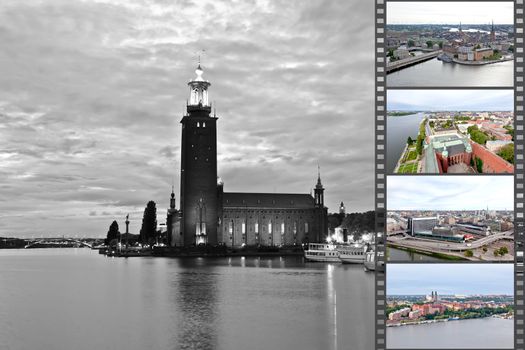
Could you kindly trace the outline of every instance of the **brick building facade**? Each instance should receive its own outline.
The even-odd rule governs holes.
[[[313,197],[309,194],[249,193],[223,192],[224,184],[217,176],[217,117],[211,115],[211,105],[208,101],[208,88],[211,84],[202,78],[203,71],[199,65],[196,71],[198,77],[188,83],[191,92],[187,107],[187,114],[182,118],[181,171],[181,212],[174,209],[174,197],[173,192],[167,219],[170,246],[214,245],[221,244],[234,247],[249,245],[276,246],[292,246],[307,242],[319,242],[325,239],[328,233],[328,222],[327,209],[324,205],[324,191],[319,174]]]
[[[502,158],[491,152],[487,149],[481,145],[475,142],[471,141],[471,144],[473,152],[473,157],[474,161],[479,158],[483,162],[482,173],[514,173],[514,166],[510,163],[506,161]]]

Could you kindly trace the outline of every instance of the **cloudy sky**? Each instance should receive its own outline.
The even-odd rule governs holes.
[[[511,89],[507,90],[387,90],[387,110],[393,110],[453,111],[451,110],[464,111],[513,111],[514,90]]]
[[[436,291],[440,294],[462,294],[466,295],[479,294],[499,294],[514,295],[514,264],[388,264],[387,269],[387,295],[415,295],[430,294],[431,291]]]
[[[186,83],[195,76],[198,51],[205,50],[202,59],[205,78],[211,81],[210,98],[218,109],[218,170],[225,183],[225,191],[247,191],[309,193],[316,181],[319,162],[325,191],[325,199],[330,211],[335,211],[339,202],[344,201],[348,211],[364,211],[373,209],[373,82],[374,2],[361,0],[343,1],[193,1],[107,0],[79,1],[65,0],[31,1],[3,0],[0,4],[0,160],[0,235],[20,236],[64,234],[104,236],[112,220],[117,219],[123,232],[124,217],[129,211],[131,219],[130,231],[138,234],[145,205],[150,200],[157,202],[158,222],[164,222],[172,181],[179,201],[180,121],[189,93]]]
[[[489,176],[387,176],[387,210],[477,210],[484,209],[488,206],[490,210],[513,210],[514,186],[513,176]]]
[[[430,1],[412,2],[399,2],[387,2],[387,24],[456,24],[460,22],[464,24],[487,24],[494,21],[495,24],[514,24],[513,9],[513,1],[499,1],[495,2],[473,1],[442,1],[428,2]]]

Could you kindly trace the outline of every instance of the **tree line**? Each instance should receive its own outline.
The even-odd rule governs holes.
[[[156,203],[153,201],[149,201],[146,206],[144,211],[140,233],[138,239],[142,246],[148,245],[150,246],[154,245],[159,238],[160,234],[160,231],[157,231],[157,222]],[[105,245],[117,245],[118,241],[121,237],[121,234],[119,230],[119,226],[116,220],[111,223],[109,227],[105,241]]]

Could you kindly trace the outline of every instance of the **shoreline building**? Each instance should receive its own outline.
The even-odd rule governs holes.
[[[203,78],[203,71],[200,65],[195,69],[196,78],[188,83],[190,90],[190,98],[187,104],[187,113],[182,117],[180,212],[175,209],[173,192],[168,213],[168,220],[171,246],[224,245],[234,247],[249,245],[288,246],[311,242],[319,242],[325,239],[328,234],[328,213],[324,203],[324,190],[319,172],[313,196],[309,194],[269,193],[248,193],[224,192],[224,183],[217,175],[217,118],[215,114],[211,115],[212,106],[208,98],[208,89],[211,83]]]
[[[482,173],[514,173],[514,166],[489,149],[488,147],[495,148],[491,143],[486,147],[471,140],[469,135],[462,135],[456,132],[446,134],[430,135],[425,138],[423,154],[424,154],[423,173],[443,174],[444,173],[472,173],[476,172],[475,165],[478,159],[482,162]]]
[[[460,135],[456,132],[444,134],[427,136],[424,145],[424,152],[425,156],[424,169],[424,173],[447,173],[450,167],[454,165],[465,164],[466,168],[470,166],[472,155],[472,148],[468,138]]]

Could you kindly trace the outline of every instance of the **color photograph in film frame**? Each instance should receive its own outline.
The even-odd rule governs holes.
[[[419,87],[428,89],[435,88],[476,88],[480,87],[501,89],[502,88],[514,88],[514,109],[514,122],[513,127],[515,131],[513,143],[515,152],[514,159],[514,202],[512,207],[505,210],[514,212],[514,256],[503,254],[508,256],[500,260],[514,261],[514,264],[494,264],[498,266],[510,266],[514,284],[513,291],[506,290],[499,295],[505,299],[506,303],[513,306],[512,318],[510,314],[491,317],[509,321],[514,324],[513,330],[514,337],[506,336],[506,341],[492,348],[509,348],[524,349],[523,285],[523,168],[523,59],[523,0],[513,2],[503,1],[494,3],[501,4],[507,7],[512,4],[513,19],[511,23],[497,23],[497,21],[482,24],[489,29],[484,31],[488,32],[489,40],[493,34],[496,40],[502,39],[501,32],[506,32],[507,38],[514,47],[507,47],[507,53],[502,52],[497,46],[492,48],[492,57],[481,58],[485,61],[499,59],[494,54],[496,49],[501,54],[507,55],[506,60],[488,63],[484,62],[479,65],[470,65],[466,62],[444,62],[447,58],[442,55],[438,61],[437,55],[442,54],[435,52],[435,60],[418,57],[424,62],[428,62],[425,67],[433,65],[435,69],[447,69],[447,67],[457,67],[478,69],[483,68],[487,72],[495,67],[504,67],[510,66],[510,72],[515,74],[504,73],[496,77],[486,73],[473,83],[465,79],[454,84],[445,82],[448,73],[440,75],[439,81],[427,84],[430,73],[426,76],[412,78],[421,80],[414,82],[400,82],[401,73],[397,74],[398,78],[387,78],[388,66],[391,58],[395,57],[391,62],[396,62],[395,54],[406,55],[402,48],[397,53],[389,46],[387,22],[388,6],[399,2],[396,1],[385,1],[377,0],[376,5],[376,209],[377,213],[376,220],[377,233],[376,238],[376,263],[378,268],[376,272],[376,349],[394,348],[387,340],[386,334],[397,327],[387,329],[386,311],[393,311],[387,306],[388,286],[388,266],[393,266],[392,262],[388,262],[385,273],[380,268],[386,256],[385,232],[388,225],[386,212],[382,211],[387,207],[386,180],[386,173],[393,173],[389,168],[394,162],[394,167],[403,154],[398,154],[395,160],[387,158],[385,148],[389,149],[386,145],[389,141],[387,133],[387,101],[390,102],[387,97],[386,81],[390,82],[388,88],[398,89],[402,88],[406,90]],[[428,291],[417,291],[418,295],[423,296],[423,304],[427,301],[446,300],[445,295],[432,288]],[[479,57],[486,47],[482,44],[473,46],[473,53],[462,52],[462,57],[451,57],[456,60],[462,59],[471,60],[474,64],[476,52]],[[461,21],[461,31],[468,37],[477,30],[471,23]],[[411,48],[406,50],[411,57],[404,57],[409,59],[425,53],[419,52]],[[457,266],[471,266],[475,268],[479,266],[491,266],[495,263],[476,264],[471,262]],[[470,171],[456,172],[460,174],[477,172],[483,174],[483,169],[477,171],[475,162]],[[407,72],[418,70],[423,66],[417,67],[417,64],[409,64]],[[503,25],[514,25],[513,34],[506,30],[502,30]],[[420,168],[413,172],[406,171],[396,172],[401,174],[412,173],[426,173]],[[496,173],[507,174],[512,172],[485,171],[485,173]],[[394,77],[401,69],[391,71],[390,77]],[[490,3],[483,1],[476,2],[461,2],[469,4]],[[484,208],[485,213],[494,214],[490,208]],[[450,33],[459,32],[459,26],[456,26],[456,30],[450,30]],[[431,349],[440,346],[436,342],[436,346],[422,347]],[[429,260],[427,265],[437,266],[443,263],[431,264]],[[409,266],[415,263],[395,264]],[[445,63],[455,63],[455,65],[444,66]],[[478,348],[487,348],[488,344],[484,344]],[[453,321],[461,321],[454,318],[462,316],[453,316]],[[458,297],[467,297],[458,292]],[[440,2],[446,4],[451,6],[451,2]],[[434,175],[440,172],[426,172]],[[403,348],[411,348],[406,343]],[[477,348],[471,345],[464,348]],[[401,141],[407,143],[408,137]],[[455,296],[457,293],[445,292]],[[404,59],[397,56],[397,61]],[[512,295],[514,301],[509,303]],[[469,51],[469,47],[461,49]],[[402,2],[412,4],[417,2]],[[490,50],[485,50],[488,56]],[[451,321],[441,321],[444,324]],[[403,73],[408,80],[410,77]],[[480,30],[480,37],[484,34]],[[433,42],[432,49],[436,48]],[[417,327],[411,330],[416,332]],[[456,108],[464,110],[469,108]],[[435,64],[440,62],[442,66]],[[480,296],[484,293],[476,293]],[[507,270],[507,281],[509,280]],[[397,315],[392,318],[401,317]],[[422,44],[427,44],[427,40]],[[419,108],[422,113],[423,108]]]
[[[386,18],[386,68],[388,88],[395,87],[513,87],[514,47],[513,1],[387,1]]]

